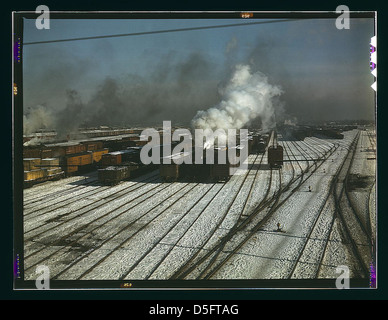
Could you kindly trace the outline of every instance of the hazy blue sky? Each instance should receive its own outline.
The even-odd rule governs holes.
[[[349,30],[337,30],[334,19],[312,19],[277,23],[124,37],[30,45],[24,47],[24,110],[42,104],[49,110],[64,117],[71,114],[73,119],[87,116],[90,121],[96,123],[108,118],[113,122],[140,121],[146,118],[153,121],[174,120],[190,121],[199,109],[205,110],[218,102],[217,88],[227,80],[229,74],[236,64],[249,64],[253,71],[259,71],[268,76],[269,83],[280,86],[284,92],[280,99],[287,115],[303,119],[374,119],[374,93],[371,87],[373,80],[369,67],[369,51],[370,39],[374,34],[374,23],[372,19],[351,19]],[[202,19],[180,20],[51,20],[49,31],[36,29],[34,20],[25,19],[24,43],[39,41],[184,28],[258,21],[254,20],[208,20]]]

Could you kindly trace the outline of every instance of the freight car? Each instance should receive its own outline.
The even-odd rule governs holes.
[[[100,163],[100,162],[102,159],[103,155],[108,153],[110,151],[106,148],[101,150],[92,151],[93,163],[96,164]]]
[[[135,178],[157,169],[156,165],[151,164],[149,165],[144,165],[136,163],[125,162],[120,165],[109,166],[105,168],[98,169],[98,179],[102,184],[109,185],[113,185],[119,183],[120,181],[127,180],[131,178]]]
[[[228,181],[231,175],[230,167],[232,166],[229,160],[230,160],[227,153],[228,151],[227,147],[216,147],[214,155],[214,164],[211,164],[209,168],[210,170],[210,178],[214,181]],[[241,146],[235,146],[236,150],[235,154],[238,158],[240,156]],[[233,164],[233,166],[237,166],[239,164]],[[225,160],[221,158],[225,156]],[[231,162],[235,163],[235,159]],[[249,144],[248,147],[249,150]]]
[[[260,151],[259,145],[260,141],[260,136],[256,134],[253,135],[249,137],[250,145],[250,153],[259,153]]]
[[[319,134],[319,135],[323,135],[325,137],[331,139],[343,139],[344,137],[344,135],[337,130],[325,129],[321,130],[318,130]]]
[[[268,163],[272,169],[273,168],[281,167],[283,163],[283,147],[279,145],[274,146],[272,145],[268,147]]]
[[[187,168],[194,166],[186,163],[189,157],[193,155],[192,153],[186,153],[183,152],[164,157],[161,158],[161,163],[159,166],[159,172],[160,176],[163,181],[175,181],[186,176],[189,171]],[[166,163],[167,161],[171,163]]]
[[[160,176],[163,181],[175,181],[179,179],[182,175],[181,168],[182,170],[182,165],[181,165],[173,163],[169,164],[160,164],[159,167],[159,172]]]
[[[227,159],[226,148],[221,148],[217,147],[214,151],[214,156],[213,163],[206,163],[206,151],[204,150],[196,151],[202,153],[202,163],[195,163],[195,151],[194,147],[191,153],[181,153],[170,156],[171,160],[171,164],[160,164],[159,171],[161,179],[165,181],[175,181],[185,179],[200,181],[207,181],[211,180],[216,181],[225,181],[229,179],[231,175],[230,170],[231,165]],[[225,159],[224,163],[219,163],[219,156],[221,151],[225,152]],[[191,156],[191,163],[184,163],[184,158]],[[173,162],[178,159],[180,159],[180,164]]]
[[[61,168],[50,169],[42,168],[43,169],[39,169],[30,171],[24,171],[24,182],[23,184],[24,188],[28,188],[36,184],[48,181],[61,179],[65,176],[65,172],[61,170]]]
[[[261,138],[258,142],[257,147],[257,152],[260,153],[264,153],[266,148],[266,144],[264,140],[262,139]]]
[[[83,152],[83,153],[68,155],[61,158],[60,164],[67,176],[73,175],[74,174],[78,172],[83,173],[81,172],[86,172],[92,170],[93,166],[93,153],[91,152]]]
[[[84,145],[85,145],[86,151],[96,151],[104,149],[103,146],[103,142],[101,141],[95,140],[97,141],[84,141],[80,143]]]
[[[210,172],[210,177],[212,180],[219,181],[225,181],[229,180],[230,176],[231,176],[230,171],[230,165],[229,163],[223,164],[219,164],[215,163],[215,164],[209,166]]]
[[[102,183],[111,185],[116,184],[120,181],[124,180],[130,177],[130,172],[133,170],[137,169],[139,167],[136,165],[132,165],[128,164],[127,166],[123,165],[124,166],[109,166],[105,168],[102,169],[98,169],[98,180]]]
[[[186,180],[205,181],[212,177],[211,173],[212,173],[211,169],[214,164],[198,164],[194,163],[188,164],[178,164],[172,163],[170,164],[160,164],[159,169],[160,176],[163,181],[169,181]],[[216,177],[214,174],[214,178]]]
[[[130,148],[123,150],[106,153],[102,155],[101,164],[103,167],[106,166],[119,165],[124,162],[134,162],[139,163],[140,161],[140,152],[141,148],[131,147]]]
[[[123,140],[122,138],[112,137],[114,138],[105,139],[104,142],[104,147],[108,148],[111,151],[117,151],[125,149],[130,146],[131,146],[131,144],[129,140]]]
[[[26,188],[30,187],[35,184],[51,180],[55,180],[60,179],[64,177],[65,173],[59,166],[59,159],[52,159],[27,158],[23,159],[24,173],[24,187]]]

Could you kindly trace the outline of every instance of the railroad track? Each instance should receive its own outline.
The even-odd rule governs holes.
[[[54,279],[60,278],[76,264],[80,261],[85,259],[92,255],[109,243],[115,238],[119,239],[118,243],[113,242],[113,248],[111,245],[108,252],[98,259],[92,259],[91,265],[86,267],[86,269],[79,273],[76,277],[77,280],[87,277],[90,273],[101,265],[105,261],[114,254],[129,241],[133,239],[137,235],[163,215],[165,214],[165,211],[172,207],[176,202],[182,199],[196,187],[199,183],[193,184],[186,183],[183,188],[181,187],[179,191],[179,197],[173,201],[169,201],[178,193],[173,193],[168,197],[163,199],[162,202],[170,202],[168,205],[153,216],[149,216],[151,212],[160,206],[161,202],[158,202],[129,223],[124,224],[116,231],[107,237],[102,241],[76,260],[69,264],[54,276]],[[119,279],[122,274],[115,276],[115,279]],[[141,227],[135,227],[136,223]],[[140,223],[143,219],[145,222]],[[122,238],[120,242],[120,234]]]
[[[376,155],[376,136],[368,131],[366,131],[368,138],[372,147],[372,149],[375,155]]]
[[[210,275],[206,275],[206,272],[214,265],[230,239],[235,235],[238,229],[242,229],[243,224],[247,224],[250,218],[246,219],[242,219],[242,217],[238,220],[241,221],[239,224],[237,223],[232,227],[230,232],[227,236],[222,239],[222,243],[218,247],[217,251],[211,258],[207,265],[196,277],[196,279],[208,279]],[[271,188],[272,176],[272,170],[271,168],[270,180],[266,192],[264,196],[259,203],[258,207],[264,207],[267,200],[269,196]],[[285,141],[281,141],[284,143],[277,142],[283,145],[284,151],[287,156],[289,160],[291,160],[285,145]],[[291,163],[291,170],[292,172],[290,180],[294,179],[296,173],[293,165]],[[279,191],[282,187],[281,180],[281,175],[279,175]],[[303,175],[303,171],[299,163],[298,164],[300,169]],[[211,254],[209,253],[204,257],[209,256],[210,258]],[[202,263],[207,259],[202,258]],[[256,175],[257,177],[258,172],[257,170]],[[245,205],[244,208],[245,210]]]
[[[239,251],[242,247],[252,236],[254,234],[261,229],[262,225],[273,215],[273,213],[289,198],[281,199],[281,195],[287,190],[289,189],[292,184],[297,182],[302,175],[295,177],[286,187],[282,189],[276,194],[274,198],[269,199],[273,201],[268,206],[264,206],[261,210],[266,209],[268,210],[264,218],[263,218],[257,222],[252,223],[254,226],[249,226],[244,229],[249,232],[247,236],[240,241],[237,246],[230,250],[224,259],[208,273],[204,279],[210,279],[224,264],[235,254]],[[308,167],[301,172],[304,174],[308,171],[309,167]],[[303,178],[301,178],[298,183],[300,185],[304,182]],[[301,160],[296,160],[298,166],[302,166],[299,162]],[[294,193],[298,188],[294,188],[291,192]],[[294,158],[296,156],[291,152]]]
[[[152,270],[152,272],[147,275],[146,279],[150,278],[152,275],[163,262],[174,248],[178,246],[179,241],[181,241],[193,225],[197,219],[190,224],[190,225],[186,230],[178,239],[174,241],[174,245],[171,245],[169,250],[165,253],[160,261],[156,264]],[[224,210],[224,214],[222,216],[212,228],[213,231],[216,231],[224,222],[235,202],[240,193],[241,192],[235,192],[233,199]],[[238,186],[237,190],[244,188],[244,184],[257,163],[257,159],[260,155],[256,155],[255,159],[248,169],[248,172],[244,174],[244,179],[241,181],[239,181],[238,176],[235,180]],[[208,233],[208,237],[202,241],[201,246],[194,249],[195,251],[190,258],[191,259],[199,254],[199,253],[209,242],[213,235],[212,233]],[[219,191],[214,196],[201,211],[197,218],[199,218],[202,213],[215,201]],[[250,183],[250,193],[252,189],[254,178]],[[264,155],[264,153],[260,159],[259,166],[261,165]],[[240,215],[241,217],[242,209],[241,211]]]
[[[85,234],[83,234],[83,237],[78,237],[80,238],[73,239],[74,234],[75,235],[79,232],[83,231],[86,226],[80,226],[78,229],[74,230],[69,234],[68,234],[64,237],[62,237],[53,242],[50,243],[50,246],[54,246],[58,244],[65,243],[67,247],[77,244],[81,239],[86,237],[93,232],[97,232],[97,228],[92,229],[92,230]],[[99,217],[98,219],[91,221],[91,223],[95,224],[98,220],[110,214],[113,211],[118,209],[116,208],[112,210]],[[58,251],[54,252],[49,256],[53,256],[59,252]],[[130,226],[134,224],[138,221],[136,220],[131,222]],[[161,201],[163,201],[167,202],[170,198],[166,198]],[[40,262],[41,262],[48,258],[46,255]],[[159,188],[165,190],[164,188],[165,184],[163,184],[163,186]],[[117,200],[117,195],[115,198],[110,200]],[[143,227],[138,230],[138,231],[142,231]],[[127,206],[128,202],[123,204]],[[159,202],[156,206],[160,206]],[[72,239],[68,241],[67,240],[68,238]],[[103,226],[101,224],[98,228]],[[144,215],[140,216],[144,218]],[[111,238],[115,236],[117,235],[113,235]],[[119,233],[123,231],[122,229]],[[33,267],[33,265],[30,267],[29,268]],[[172,183],[168,184],[171,185]],[[94,251],[93,249],[91,252]],[[102,243],[103,244],[106,242]]]
[[[339,146],[331,145],[328,149],[322,148],[320,153],[316,148],[314,153],[324,155],[324,149],[330,154],[319,164],[312,158],[302,160],[293,155],[294,161],[300,168],[301,174],[296,177],[294,165],[292,168],[292,177],[288,183],[282,183],[279,173],[279,189],[270,196],[272,179],[269,183],[264,199],[258,204],[254,211],[250,213],[245,210],[248,200],[252,195],[253,186],[258,174],[258,169],[252,181],[240,215],[230,230],[214,245],[209,249],[204,247],[215,240],[212,237],[214,232],[220,228],[229,210],[235,202],[239,193],[235,192],[235,196],[228,206],[225,215],[218,220],[213,231],[208,233],[209,237],[203,240],[203,245],[193,248],[195,252],[179,269],[179,275],[176,271],[170,279],[182,279],[190,275],[196,269],[201,268],[198,278],[207,279],[216,273],[250,238],[289,197],[304,183]],[[68,264],[53,272],[53,279],[65,279],[71,269],[76,267],[79,262],[92,255],[107,244],[113,239],[121,235],[122,239],[115,248],[110,248],[110,253],[97,260],[91,259],[85,259],[94,262],[85,269],[77,274],[77,279],[84,279],[93,278],[93,272],[102,267],[103,263],[113,255],[147,228],[151,227],[168,210],[179,203],[183,203],[187,195],[197,190],[198,184],[186,184],[180,191],[179,198],[172,202],[170,201],[174,195],[170,196],[157,204],[141,216],[122,226],[99,243],[81,254]],[[117,279],[124,279],[130,276],[140,265],[144,266],[156,246],[167,245],[161,242],[176,229],[179,224],[183,224],[191,212],[205,197],[215,191],[214,197],[208,204],[215,199],[225,185],[223,184],[218,190],[216,184],[208,184],[206,189],[199,193],[196,201],[180,216],[163,229],[157,236],[156,240],[137,256],[135,260],[131,260],[131,265],[117,275]],[[102,224],[92,227],[100,218],[80,227],[55,242],[47,244],[43,249],[56,245],[60,246],[59,250],[41,259],[35,260],[34,264],[28,267],[27,272],[34,266],[48,259],[54,259],[58,253],[65,254],[68,248],[78,244],[98,232],[99,228],[112,221],[108,220]],[[175,239],[158,259],[160,259],[157,264],[153,264],[144,276],[147,280],[154,274],[174,248],[178,247],[179,243],[201,215],[206,206],[197,217],[185,225],[186,230]],[[242,239],[233,252],[225,251],[225,246],[239,232],[247,229],[249,233],[246,239]],[[158,214],[148,219],[148,214],[164,202],[167,207]],[[252,170],[252,165],[239,186],[243,186]],[[141,219],[146,220],[139,228],[134,226],[139,224]],[[266,211],[264,219],[259,218],[259,214]],[[118,219],[123,214],[132,209],[132,207],[119,214]],[[259,162],[260,167],[264,157],[264,153]],[[258,155],[254,160],[253,165],[257,162]],[[300,166],[302,161],[308,164]],[[126,235],[127,231],[131,231],[130,235]],[[271,169],[270,175],[271,179],[273,174]],[[31,253],[27,258],[33,257]],[[102,217],[108,217],[108,213]]]
[[[184,237],[190,229],[200,217],[202,213],[206,210],[211,203],[219,194],[222,189],[217,191],[217,192],[208,203],[206,206],[204,206],[200,212],[196,214],[196,219],[192,220],[190,224],[185,226],[185,231],[180,236],[175,239],[173,244],[169,242],[169,248],[163,253],[162,257],[158,257],[159,260],[158,263],[153,266],[151,270],[149,270],[148,274],[144,276],[145,280],[149,279],[156,270],[160,267],[172,250],[178,246],[178,244]],[[216,229],[223,223],[226,216],[232,206],[233,206],[234,202],[238,195],[237,192],[234,200],[230,203],[225,211],[225,215],[222,218],[217,224]],[[244,177],[244,181],[240,185],[243,186],[252,169],[256,165],[256,161],[258,157],[257,155]],[[173,230],[171,228],[167,233],[163,234],[163,239],[162,237],[158,244],[160,244],[167,235],[167,234]],[[153,247],[144,254],[141,258],[142,259],[152,251],[156,247]],[[138,264],[138,263],[132,267],[127,274],[121,279],[124,279]],[[188,214],[199,202],[198,200],[194,205],[189,208]],[[204,247],[210,239],[210,237],[203,244]],[[261,164],[263,156],[262,155],[259,165]],[[251,183],[251,188],[252,190],[253,183]]]
[[[74,222],[68,226],[63,226],[65,235],[59,238],[54,232],[52,241],[50,241],[50,236],[48,236],[49,240],[44,240],[48,237],[43,238],[43,244],[41,248],[32,252],[25,257],[25,261],[30,258],[38,257],[43,250],[47,250],[49,254],[40,255],[41,257],[31,262],[26,269],[26,272],[36,265],[46,261],[51,257],[60,256],[60,253],[72,247],[82,247],[82,241],[88,239],[96,234],[97,230],[110,224],[114,224],[123,217],[128,215],[137,207],[142,205],[146,202],[152,202],[152,198],[157,194],[162,194],[164,193],[168,195],[162,200],[167,200],[174,196],[181,186],[177,184],[174,189],[170,188],[174,183],[155,184],[151,189],[144,193],[139,190],[138,196],[130,197],[128,193],[118,195],[108,202],[118,202],[117,198],[121,197],[123,202],[118,205],[113,207],[108,210],[104,210],[104,204],[101,205],[100,215],[91,214],[95,209],[88,210],[81,214],[90,217],[89,221],[81,223]],[[147,215],[150,210],[143,210],[137,218],[133,218],[129,224],[125,224],[126,227],[131,226],[139,220]],[[114,231],[113,237],[124,230],[123,228],[119,232]],[[161,202],[157,202],[152,208],[159,206]],[[58,229],[56,225],[52,229],[58,233]],[[93,249],[93,245],[91,250],[95,250],[100,245],[96,245]],[[69,219],[61,224],[69,224]],[[76,215],[72,220],[80,217],[80,215]],[[46,234],[45,230],[40,234]],[[102,241],[101,245],[106,243]],[[187,187],[188,183],[183,186]],[[56,247],[56,250],[51,249]],[[73,262],[77,260],[76,258]]]
[[[186,217],[190,217],[193,213],[191,212],[194,207],[215,188],[219,188],[208,202],[209,203],[221,192],[225,185],[226,184],[221,185],[217,183],[207,184],[205,192],[196,192],[189,190],[181,195],[177,200],[171,203],[171,205],[161,212],[155,217],[144,225],[129,237],[124,240],[124,242],[120,243],[120,246],[124,246],[126,242],[127,242],[134,238],[140,232],[145,228],[149,228],[152,222],[162,214],[166,214],[165,211],[172,207],[179,207],[184,206],[179,203],[179,201],[183,202],[185,197],[189,193],[193,194],[194,193],[201,196],[188,208],[184,212],[177,220],[164,231],[160,230],[157,235],[159,240],[152,241],[152,245],[139,256],[136,257],[136,259],[131,261],[132,266],[123,271],[118,276],[119,279],[124,279],[136,266],[140,264],[143,260],[170,232],[176,228],[179,223],[183,221]],[[97,263],[90,268],[79,277],[87,277],[89,273],[100,265],[106,260],[108,259],[109,255],[107,255]],[[205,207],[189,225],[188,230],[193,223],[199,218],[206,207]],[[112,250],[112,254],[114,254],[115,250]],[[201,183],[201,188],[205,188],[202,185]],[[199,186],[198,182],[195,186]],[[107,239],[108,241],[112,239]],[[184,236],[182,235],[180,238]]]
[[[251,196],[254,184],[254,181],[256,181],[259,172],[260,171],[256,169],[253,180],[250,184],[248,194],[244,201],[243,206],[240,212],[239,218],[235,220],[235,224],[231,227],[232,229],[237,227],[239,221],[244,220],[244,216],[245,210],[248,200]],[[210,241],[211,237],[209,237],[206,241],[201,247],[197,248],[195,253],[190,257],[189,261],[186,262],[186,264],[196,259],[203,251],[206,245]],[[226,242],[223,242],[218,246],[217,251],[209,263],[207,267],[210,267],[214,261],[218,256],[221,252]],[[254,163],[246,175],[242,184],[243,185],[248,177],[254,169],[255,163]],[[237,193],[230,205],[226,211],[226,214],[228,214],[229,210],[235,202],[237,198],[239,193]],[[263,152],[259,163],[259,167],[261,166],[264,158],[264,154]],[[271,185],[271,181],[269,183],[265,197],[268,195]],[[215,230],[219,228],[222,222],[217,224]],[[180,269],[174,273],[177,274],[183,270]],[[270,179],[272,179],[272,170],[271,172]],[[174,279],[174,275],[170,278]],[[242,187],[239,192],[242,192]]]
[[[82,189],[89,185],[93,185],[98,183],[98,178],[89,178],[85,179],[80,179],[76,181],[69,182],[66,186],[73,183],[74,185],[67,188],[63,190],[63,180],[58,180],[57,182],[62,182],[56,186],[50,186],[51,188],[50,193],[39,196],[37,195],[43,187],[42,185],[38,185],[33,188],[25,189],[23,199],[23,207],[25,208],[34,207],[34,205],[39,206],[43,200],[44,203],[45,201],[56,197],[59,195],[63,195],[71,193],[78,189]],[[57,190],[61,188],[62,190]]]
[[[327,235],[323,238],[324,243],[320,245],[324,248],[323,249],[320,254],[318,260],[313,262],[310,260],[312,259],[309,245],[316,243],[316,238],[320,238],[320,242],[322,242],[322,234],[316,231],[318,223],[320,219],[325,220],[322,217],[326,210],[326,208],[329,204],[329,201],[333,195],[334,189],[339,176],[347,158],[350,153],[350,147],[348,153],[345,158],[341,165],[337,170],[330,183],[329,190],[326,195],[322,201],[317,213],[314,219],[311,227],[309,231],[305,237],[306,241],[304,241],[303,245],[294,261],[292,266],[287,277],[288,279],[297,278],[300,276],[296,273],[298,267],[303,270],[303,265],[306,264],[315,265],[316,269],[314,273],[309,272],[309,278],[318,278],[319,270],[325,253],[332,229],[334,222],[334,215],[329,224]],[[352,143],[355,144],[355,138]],[[306,257],[302,258],[305,254]],[[314,238],[313,235],[317,235]],[[303,275],[306,277],[306,274]]]
[[[346,236],[349,240],[352,248],[353,253],[362,269],[363,277],[367,276],[368,272],[368,268],[361,257],[358,246],[352,237],[354,236],[348,227],[345,221],[343,206],[344,201],[342,198],[346,190],[346,179],[350,171],[351,165],[354,158],[359,137],[359,132],[353,140],[344,159],[331,180],[329,191],[322,202],[320,206],[310,230],[306,236],[306,240],[294,261],[288,276],[289,279],[298,277],[297,268],[304,270],[302,266],[308,264],[315,267],[315,272],[310,271],[308,277],[315,279],[319,277],[323,260],[326,252],[333,228],[336,217],[340,219],[342,227],[345,229]],[[320,251],[315,258],[311,257],[311,249],[314,245],[316,251],[317,244],[317,240],[320,247]],[[335,204],[335,212],[331,214],[331,218],[328,218],[330,209],[330,200]],[[318,231],[320,226],[326,223],[326,236]],[[348,214],[346,220],[350,218]],[[352,213],[356,216],[355,212]]]
[[[35,227],[25,223],[32,219],[27,219],[24,221],[25,225],[25,229],[24,233],[25,241],[32,240],[32,238],[37,237],[48,231],[58,228],[62,225],[86,215],[108,204],[126,197],[129,192],[134,192],[143,187],[145,183],[158,181],[158,178],[152,178],[139,182],[132,183],[122,188],[120,188],[113,197],[110,193],[105,198],[101,198],[91,203],[87,201],[86,203],[74,209],[72,208],[67,208],[68,205],[79,203],[74,202],[73,198],[69,199],[60,206],[55,206],[55,210],[51,209],[41,211],[39,210],[35,211],[34,220]],[[153,190],[159,186],[157,184],[149,189],[143,190],[148,192]],[[65,216],[68,220],[57,223],[56,222],[64,218]],[[60,214],[61,209],[65,209],[64,213]],[[46,225],[51,223],[53,224],[50,228]],[[38,229],[43,231],[36,233]],[[32,236],[28,235],[32,233],[34,234]],[[82,212],[83,208],[86,211]],[[78,214],[81,210],[82,213]]]
[[[82,191],[78,193],[73,191],[72,193],[63,197],[59,195],[57,198],[42,205],[27,209],[24,210],[24,221],[25,223],[32,219],[36,219],[36,217],[44,215],[53,211],[53,207],[56,210],[63,208],[67,206],[75,203],[79,200],[81,200],[89,197],[93,198],[94,195],[102,193],[107,190],[112,190],[110,186],[105,186],[99,185],[91,189],[80,190]],[[150,183],[154,182],[158,180],[158,174],[154,174],[152,175],[147,175],[143,180],[135,181],[130,181],[130,184],[125,185],[123,189],[120,189],[122,186],[118,185],[113,188],[119,188],[116,192],[120,192],[124,190],[127,190],[135,186],[141,186],[142,183]]]
[[[226,243],[230,244],[232,238],[236,236],[238,232],[243,230],[248,231],[248,235],[244,238],[233,242],[237,242],[237,245],[232,249],[225,253],[222,259],[216,263],[214,258],[210,260],[213,266],[215,267],[205,266],[206,272],[202,271],[200,274],[202,279],[209,279],[230,259],[273,214],[279,206],[283,204],[288,198],[280,200],[283,191],[287,191],[295,183],[300,180],[299,184],[300,186],[303,182],[299,175],[292,179],[284,188],[280,188],[272,197],[263,201],[250,215],[229,231],[229,233],[225,236],[214,246],[209,250],[200,258],[195,261],[187,261],[170,279],[184,279],[199,267],[214,254],[219,251],[219,248],[223,248]],[[269,211],[263,217],[261,215],[257,222],[255,219],[265,208]],[[293,188],[294,192],[298,188]],[[309,166],[305,169],[308,170]]]
[[[373,245],[371,234],[371,230],[369,230],[362,221],[359,214],[356,209],[349,196],[347,186],[348,179],[356,151],[356,147],[353,145],[353,152],[350,158],[344,167],[344,176],[339,178],[336,182],[336,188],[334,194],[336,203],[337,215],[341,223],[342,228],[345,232],[345,239],[350,244],[350,248],[352,252],[357,264],[360,268],[359,272],[359,276],[364,277],[368,277],[369,273],[369,263],[372,259],[371,256]],[[357,136],[357,140],[358,142],[360,131]]]

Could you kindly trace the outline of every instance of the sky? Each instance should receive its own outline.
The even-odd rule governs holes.
[[[25,124],[33,124],[37,117],[43,122],[67,130],[84,124],[95,125],[123,125],[135,123],[155,123],[170,119],[173,123],[189,123],[198,112],[218,105],[223,98],[222,89],[230,80],[237,65],[249,66],[251,73],[259,73],[266,76],[270,85],[281,88],[282,94],[274,98],[273,104],[283,118],[295,119],[296,121],[374,119],[374,92],[371,86],[374,80],[369,67],[370,40],[374,33],[374,20],[365,18],[355,18],[350,20],[350,29],[337,30],[334,19],[313,19],[223,28],[173,32],[122,37],[28,45],[23,45],[23,75]],[[261,21],[250,19],[80,19],[50,19],[50,29],[36,29],[34,19],[24,19],[24,43],[40,41],[198,27]],[[39,116],[34,115],[35,110],[40,111]]]

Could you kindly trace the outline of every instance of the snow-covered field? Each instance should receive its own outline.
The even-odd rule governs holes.
[[[348,149],[359,130],[345,132],[344,140],[307,138],[303,141],[278,141],[283,146],[285,162],[281,170],[269,170],[266,154],[250,155],[248,159],[249,169],[233,176],[227,183],[161,182],[156,170],[135,181],[123,181],[115,186],[103,186],[98,183],[96,173],[49,182],[24,190],[24,254],[25,280],[36,278],[36,266],[44,264],[50,268],[50,278],[61,280],[130,280],[183,278],[188,279],[294,279],[337,278],[336,267],[347,264],[352,271],[360,269],[353,249],[344,233],[344,227],[338,218],[331,183],[348,154]],[[373,142],[366,131],[361,131],[354,158],[349,171],[349,179],[338,183],[339,191],[346,184],[350,200],[359,216],[357,222],[360,226],[347,225],[358,249],[369,247],[362,229],[371,230],[371,237],[375,242],[376,216],[375,180],[376,164],[372,147]],[[345,207],[346,214],[355,214]],[[276,229],[279,222],[282,231]]]

